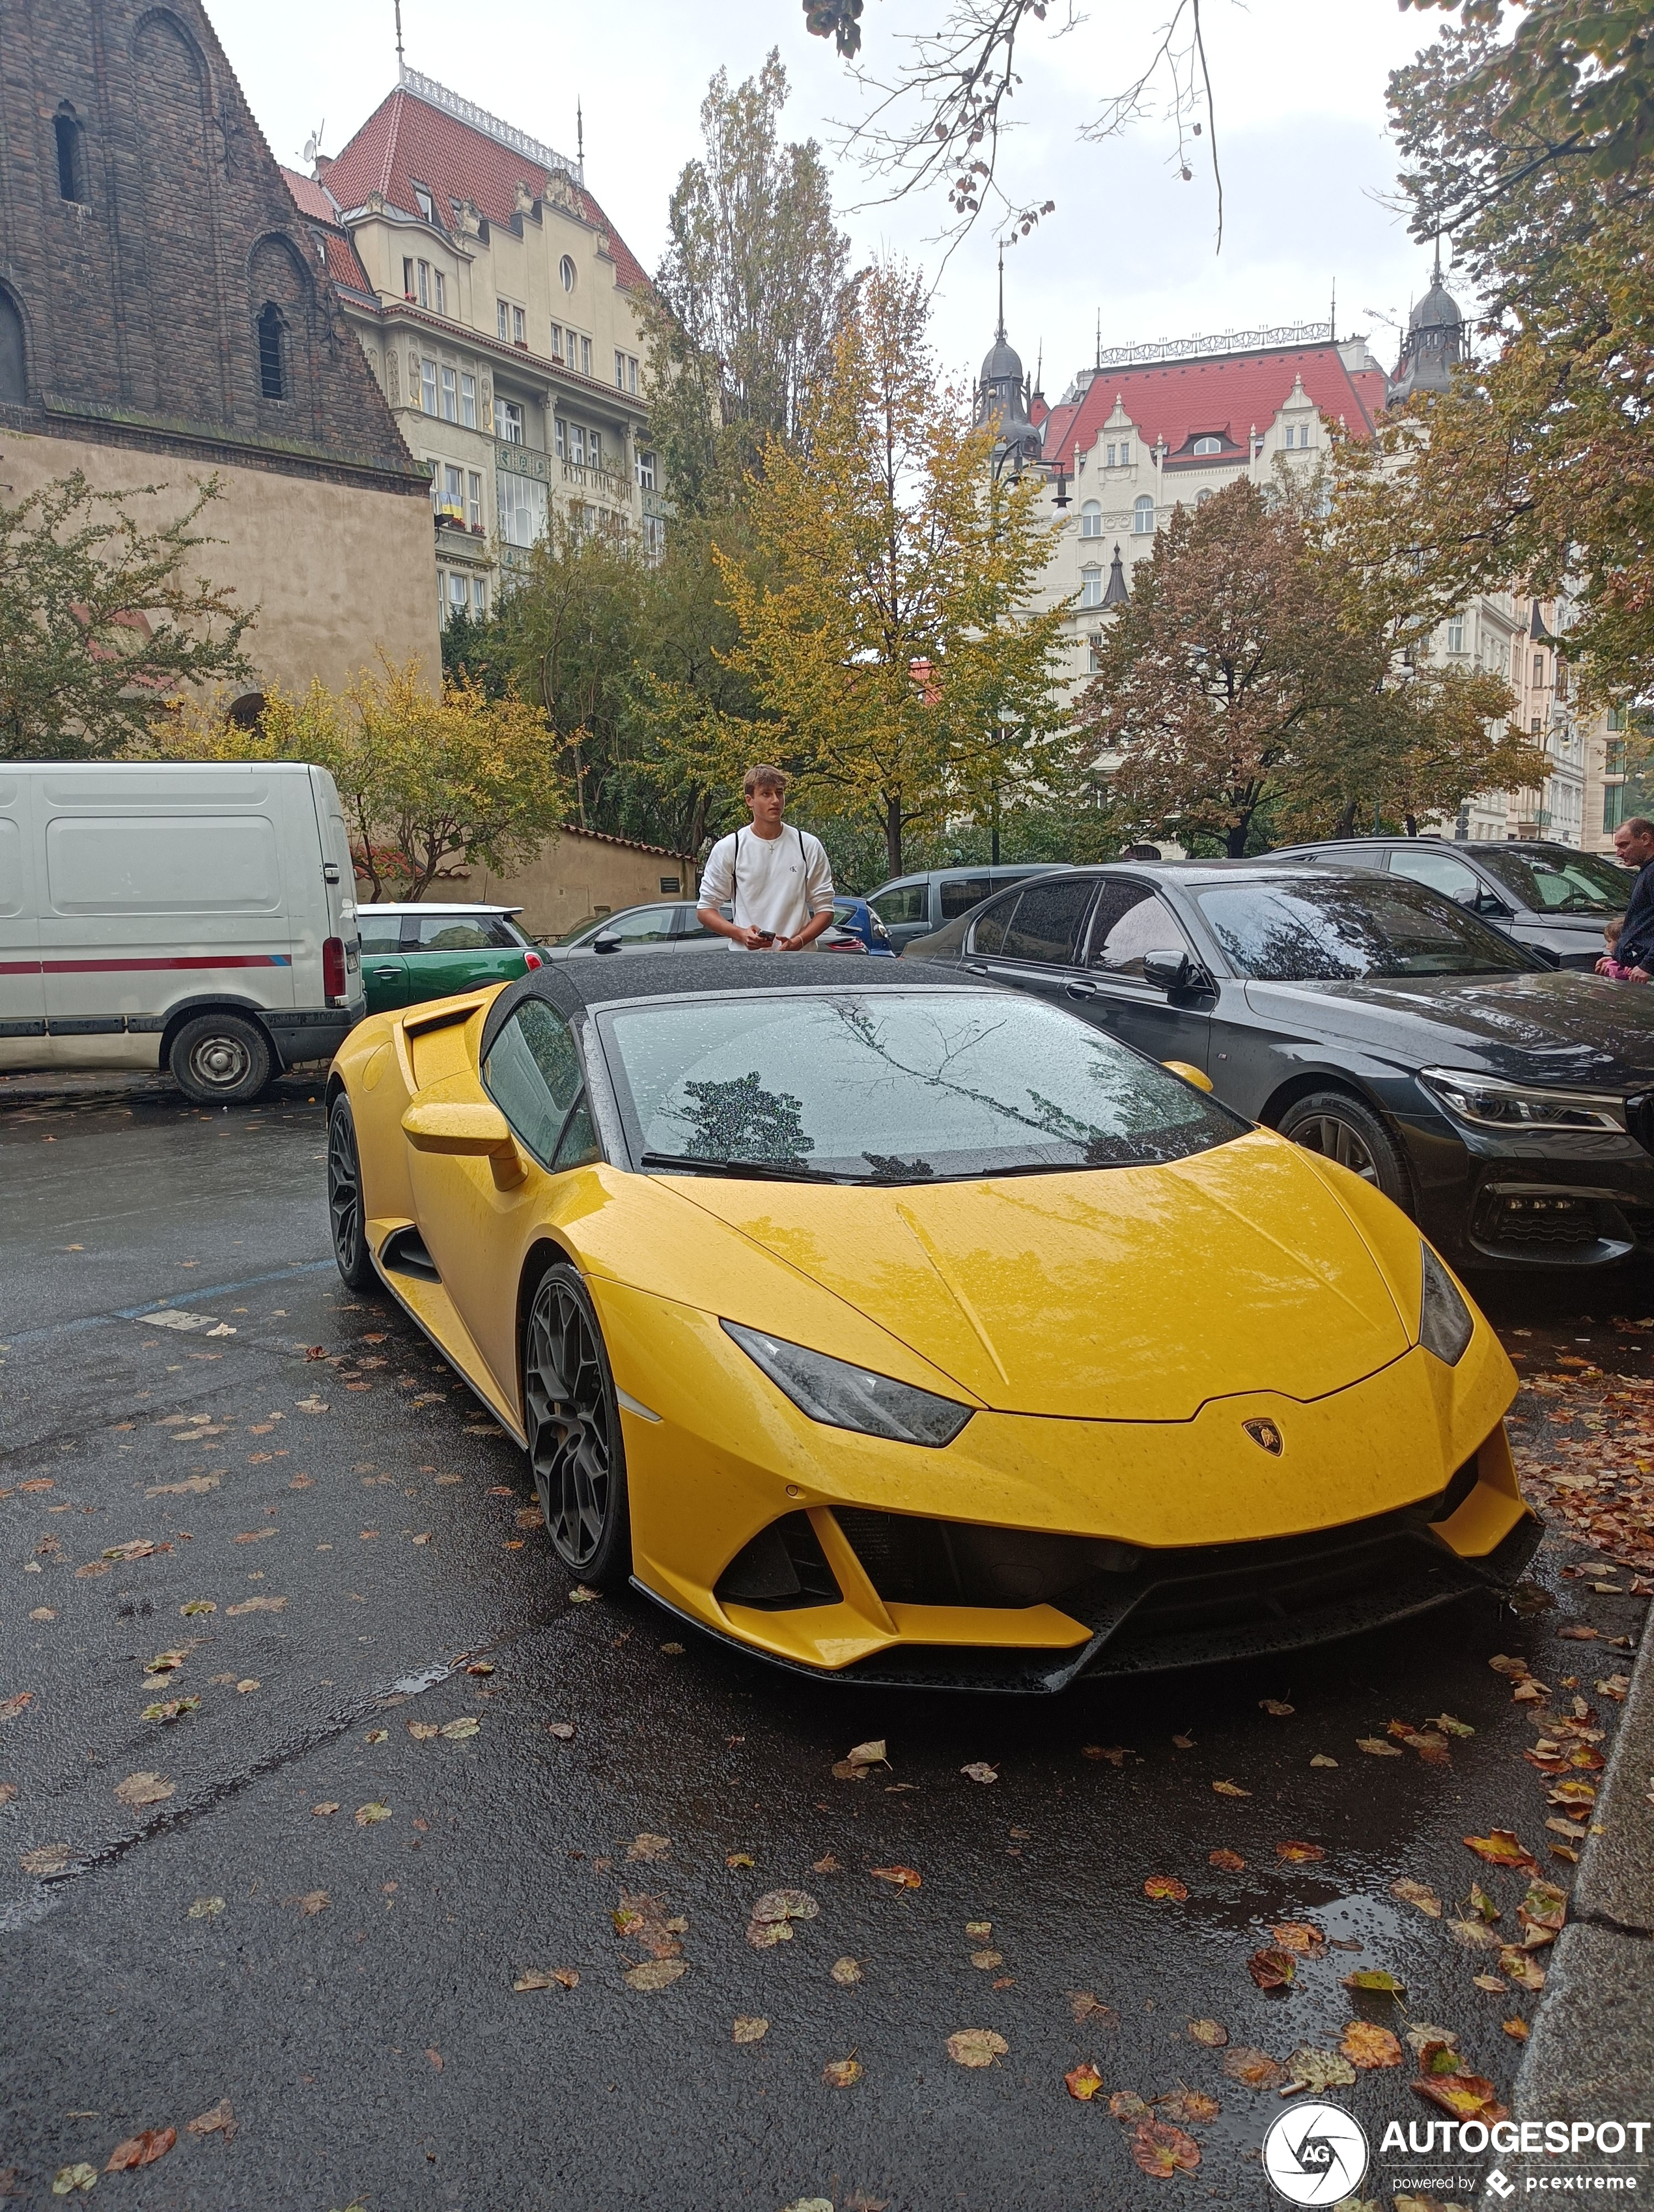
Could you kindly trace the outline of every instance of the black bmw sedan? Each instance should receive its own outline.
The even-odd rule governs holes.
[[[1151,1057],[1197,1069],[1226,1104],[1340,1162],[1390,1195],[1459,1266],[1604,1265],[1654,1248],[1654,988],[1557,970],[1446,897],[1397,876],[1270,862],[1115,864],[1044,877],[994,898],[905,951],[904,958],[939,960],[1063,1002]]]

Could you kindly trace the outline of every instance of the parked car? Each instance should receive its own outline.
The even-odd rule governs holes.
[[[802,955],[568,960],[497,990],[370,1020],[341,1052],[328,1079],[327,1197],[338,1269],[354,1292],[382,1286],[437,1345],[522,1449],[560,1565],[593,1589],[636,1587],[715,1639],[826,1680],[1055,1692],[1074,1680],[1300,1650],[1475,1596],[1508,1597],[1542,1534],[1517,1486],[1504,1419],[1517,1379],[1497,1338],[1413,1225],[1384,1200],[1051,1004],[918,963],[845,961]]]
[[[554,945],[542,948],[546,957],[555,962],[593,953],[733,949],[730,940],[700,923],[695,901],[656,902],[585,919]],[[864,900],[835,898],[833,927],[815,941],[817,950],[841,951],[890,951],[891,947],[866,941],[872,931],[856,927],[856,915],[867,908]],[[727,921],[731,911],[727,902],[718,909]],[[867,923],[881,927],[869,913]]]
[[[366,904],[357,909],[368,1012],[375,1013],[453,994],[478,984],[514,980],[542,963],[543,952],[521,929],[515,918],[520,908],[487,905],[423,902],[407,904]]]
[[[1227,1104],[1347,1167],[1410,1212],[1433,1240],[1468,1266],[1599,1265],[1654,1247],[1654,989],[1554,969],[1441,894],[1398,875],[1270,860],[1254,863],[1109,865],[1046,878],[995,899],[905,952],[905,960],[980,975],[1063,1004],[1156,1060],[1191,1065]]]
[[[900,954],[906,945],[969,911],[995,890],[1041,872],[1062,872],[1057,864],[1024,863],[936,870],[893,879],[868,896],[867,902],[886,927],[894,949]]]
[[[1375,870],[1421,883],[1478,915],[1519,944],[1553,953],[1563,968],[1590,970],[1604,951],[1603,924],[1627,907],[1635,877],[1612,859],[1548,841],[1455,842],[1421,837],[1333,841],[1286,848],[1269,858]]]
[[[0,1068],[165,1068],[192,1101],[213,1105],[250,1100],[287,1066],[330,1056],[364,1012],[350,851],[338,795],[327,771],[307,764],[9,763],[0,769]]]
[[[833,908],[835,932],[826,933],[830,936],[845,933],[857,940],[870,955],[894,957],[896,950],[887,926],[866,897],[836,896]]]

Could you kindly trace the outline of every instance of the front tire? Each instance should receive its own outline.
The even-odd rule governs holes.
[[[1344,1165],[1410,1214],[1413,1210],[1410,1182],[1399,1149],[1380,1117],[1364,1103],[1342,1091],[1328,1091],[1296,1100],[1282,1115],[1278,1125],[1280,1133],[1304,1148]]]
[[[173,1038],[168,1054],[169,1072],[186,1097],[201,1105],[222,1105],[250,1102],[267,1088],[276,1072],[275,1056],[268,1037],[257,1024],[240,1015],[227,1012],[202,1015],[185,1023]]]
[[[549,1268],[536,1291],[525,1327],[524,1349],[525,1431],[536,1488],[554,1550],[565,1567],[597,1589],[623,1583],[631,1572],[632,1552],[624,1451],[613,1379],[594,1305],[575,1267],[560,1261]]]
[[[333,1103],[328,1119],[327,1174],[329,1209],[335,1259],[342,1279],[348,1288],[360,1293],[377,1287],[378,1279],[367,1246],[360,1162],[352,1110],[348,1097],[341,1093]]]

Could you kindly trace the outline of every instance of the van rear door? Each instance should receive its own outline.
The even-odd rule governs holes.
[[[45,1007],[27,780],[0,772],[0,1066],[22,1066],[39,1056],[39,1048],[24,1047],[17,1041],[45,1036]]]
[[[338,937],[346,947],[346,1000],[359,1009],[363,993],[354,864],[341,800],[330,772],[312,765],[310,771],[313,801],[321,841],[327,917],[327,934]]]

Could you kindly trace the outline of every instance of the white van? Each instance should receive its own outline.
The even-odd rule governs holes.
[[[251,1098],[288,1066],[330,1058],[365,1010],[351,856],[338,793],[328,773],[308,764],[0,763],[0,1069],[167,1068],[192,1101],[222,1104]]]

